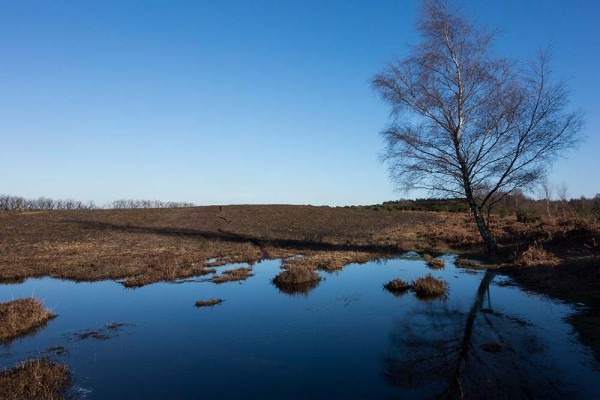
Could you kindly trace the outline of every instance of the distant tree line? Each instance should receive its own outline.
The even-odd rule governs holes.
[[[102,206],[98,206],[92,201],[86,202],[70,199],[53,199],[45,197],[40,197],[36,199],[28,199],[20,196],[4,195],[0,195],[0,211],[37,211],[60,210],[110,209],[131,209],[154,208],[168,208],[191,207],[195,204],[186,202],[166,202],[155,200],[137,200],[123,199],[117,200]]]
[[[510,215],[516,215],[518,220],[525,222],[530,222],[545,217],[572,217],[595,218],[600,220],[600,192],[591,198],[582,197],[578,198],[567,198],[565,187],[552,191],[547,186],[542,188],[542,195],[540,199],[531,198],[520,191],[516,191],[506,196],[495,205],[492,214],[503,217]],[[395,211],[399,210],[410,211],[468,212],[469,208],[465,199],[422,198],[424,199],[403,199],[392,201],[387,201],[379,204],[358,207],[379,211]],[[552,195],[556,192],[557,196]]]

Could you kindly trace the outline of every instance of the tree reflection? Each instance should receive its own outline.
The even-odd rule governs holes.
[[[565,395],[559,391],[556,371],[543,363],[544,349],[525,321],[495,312],[492,308],[489,287],[494,276],[494,272],[488,271],[484,275],[476,293],[473,303],[468,311],[452,309],[441,303],[427,303],[414,312],[407,313],[390,334],[390,348],[382,359],[384,377],[388,383],[406,390],[415,390],[419,397],[440,398],[557,398]]]

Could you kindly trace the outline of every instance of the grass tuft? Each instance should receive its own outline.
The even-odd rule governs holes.
[[[399,278],[397,278],[385,284],[384,283],[384,288],[390,292],[396,295],[401,295],[405,293],[411,288],[410,284],[403,280]]]
[[[211,307],[215,306],[224,302],[224,300],[222,299],[210,299],[208,300],[200,300],[195,302],[195,307]]]
[[[481,268],[482,266],[481,264],[476,262],[476,261],[471,260],[460,257],[456,257],[455,261],[455,265],[460,267],[467,268]]]
[[[536,242],[528,247],[526,251],[522,253],[520,257],[517,260],[517,264],[521,266],[527,267],[543,265],[555,265],[559,262],[552,254],[548,252]]]
[[[14,338],[32,331],[42,326],[48,321],[56,316],[54,313],[44,308],[43,303],[38,300],[31,298],[25,298],[4,303],[0,303],[0,340],[6,340]]]
[[[64,398],[63,394],[70,380],[70,375],[67,367],[63,364],[57,364],[43,358],[41,359],[32,359],[25,361],[10,369],[6,370],[0,372],[0,398],[5,400],[42,399],[52,399],[56,400]]]
[[[415,279],[412,283],[413,289],[418,297],[422,299],[426,299],[445,298],[447,294],[448,288],[448,283],[441,279],[434,278],[432,275],[428,274],[427,276],[420,278]]]
[[[247,267],[242,267],[235,269],[223,271],[223,273],[214,277],[209,280],[212,282],[218,284],[228,282],[245,280],[253,275],[251,266]]]
[[[433,258],[427,261],[428,268],[429,267],[433,269],[439,269],[444,268],[445,264],[444,260],[443,260],[439,258]]]
[[[314,268],[306,266],[289,266],[273,279],[273,284],[281,291],[288,294],[306,293],[311,290],[317,287],[321,279],[321,278]]]

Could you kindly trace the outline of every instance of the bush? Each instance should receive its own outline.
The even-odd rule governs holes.
[[[517,210],[516,213],[516,218],[518,222],[527,223],[532,223],[536,222],[540,220],[540,217],[534,215],[530,212],[523,210]]]

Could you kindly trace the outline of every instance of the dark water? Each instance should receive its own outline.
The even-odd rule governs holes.
[[[293,295],[282,293],[269,282],[279,271],[279,261],[266,261],[254,266],[255,276],[245,281],[216,285],[210,282],[160,283],[132,290],[115,282],[77,283],[46,278],[29,280],[22,284],[0,286],[0,302],[31,295],[42,300],[60,316],[35,334],[0,347],[0,365],[9,366],[29,356],[49,355],[68,364],[75,380],[72,392],[85,399],[292,398],[356,399],[433,397],[444,393],[452,397],[463,391],[466,398],[600,398],[600,374],[589,350],[578,343],[570,325],[563,320],[574,311],[572,307],[505,284],[506,277],[455,268],[449,255],[444,270],[429,270],[421,260],[400,259],[349,266],[336,274],[321,273],[325,280],[307,294]],[[410,292],[398,298],[382,289],[383,283],[397,277],[410,281],[429,272],[448,281],[451,290],[446,301],[420,301]],[[212,308],[194,308],[194,301],[220,297],[226,302]],[[60,345],[68,351],[58,355],[47,348]],[[111,321],[128,324],[112,329],[105,328]],[[98,333],[84,339],[80,334],[92,331]]]

